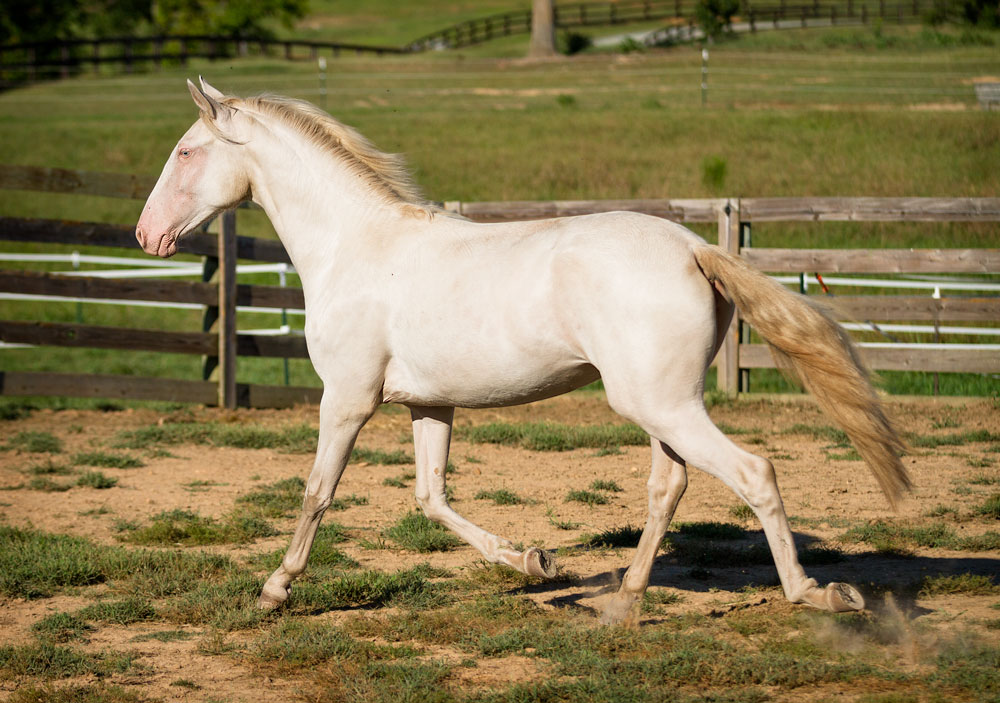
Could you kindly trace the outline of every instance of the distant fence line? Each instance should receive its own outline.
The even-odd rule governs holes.
[[[301,288],[236,283],[237,259],[279,264],[290,262],[281,242],[237,235],[235,210],[222,215],[218,234],[194,233],[181,241],[181,252],[202,256],[202,281],[111,278],[79,272],[68,275],[20,270],[0,270],[0,293],[10,297],[109,301],[144,301],[203,306],[202,329],[182,332],[33,321],[0,320],[0,340],[6,343],[168,352],[203,355],[203,379],[173,379],[112,375],[0,371],[0,395],[42,395],[166,400],[224,406],[280,407],[319,400],[320,389],[236,383],[237,357],[308,358],[303,336],[269,331],[237,332],[238,307],[265,310],[304,308]],[[912,222],[1000,222],[1000,198],[718,198],[520,202],[446,202],[443,207],[477,221],[500,221],[626,210],[643,212],[681,222],[716,224],[719,245],[771,273],[959,273],[1000,274],[1000,249],[799,249],[751,247],[750,234],[753,223],[805,221]],[[846,318],[867,321],[930,321],[937,327],[946,322],[983,322],[993,325],[1000,319],[1000,296],[878,295],[838,296],[839,310]],[[873,369],[943,372],[1000,373],[1000,345],[988,344],[862,344],[862,354]],[[0,166],[0,188],[54,193],[144,199],[156,178],[152,177],[19,166]],[[0,240],[136,249],[134,226],[0,217]],[[732,395],[746,388],[747,370],[775,366],[765,345],[750,343],[749,330],[736,319],[716,360],[719,388]]]
[[[126,72],[173,63],[183,65],[196,58],[213,60],[249,56],[279,56],[289,60],[315,59],[321,55],[399,55],[430,50],[463,48],[506,36],[529,33],[531,28],[531,9],[492,15],[461,22],[416,39],[402,47],[378,46],[341,42],[211,35],[170,35],[146,37],[134,36],[28,42],[0,45],[0,85],[53,76],[67,77],[89,66],[95,69],[105,65],[116,65]],[[735,22],[747,23],[751,32],[769,22],[774,28],[805,27],[818,22],[824,26],[865,23],[875,20],[903,23],[920,20],[929,7],[928,0],[841,0],[827,3],[813,2],[790,3],[785,0],[743,1]],[[556,5],[555,22],[560,29],[664,20],[671,26],[662,36],[680,40],[696,38],[695,0],[625,0]]]

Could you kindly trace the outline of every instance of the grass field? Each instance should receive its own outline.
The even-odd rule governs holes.
[[[975,108],[973,81],[1000,74],[996,34],[888,27],[763,33],[722,43],[711,49],[708,106],[700,107],[700,54],[692,47],[624,55],[597,52],[555,62],[527,63],[488,56],[509,51],[489,44],[471,51],[379,60],[346,58],[331,62],[325,107],[341,120],[358,128],[385,150],[405,153],[427,196],[436,200],[467,200],[823,195],[920,196],[992,196],[1000,192],[1000,119]],[[251,60],[207,63],[131,76],[87,75],[0,94],[0,163],[40,165],[154,175],[195,114],[182,80],[201,72],[219,88],[239,94],[272,91],[321,102],[318,79],[312,63]],[[758,226],[753,241],[757,246],[994,247],[997,229],[992,225],[822,223]],[[184,356],[49,348],[3,351],[3,369],[88,370],[195,378],[200,361]],[[198,313],[66,304],[26,304],[0,301],[0,318],[69,321],[80,315],[87,323],[192,330],[200,324]],[[66,197],[0,191],[0,214],[132,223],[142,203],[99,198]],[[282,383],[281,361],[248,359],[240,361],[240,381]],[[940,387],[945,394],[989,393],[990,378],[944,375]],[[886,375],[892,392],[925,392],[931,385],[930,375]],[[366,12],[378,14],[381,6],[357,3],[339,14],[348,28],[371,23]],[[260,213],[240,212],[240,232],[273,237],[273,230]],[[315,384],[309,362],[291,362],[292,384]],[[785,389],[776,375],[754,372],[754,390]],[[274,326],[274,316],[241,315],[240,328]],[[399,14],[400,28],[418,29],[407,9]],[[455,12],[486,12],[486,6],[458,3]],[[4,243],[4,250],[43,251],[39,246]],[[323,5],[315,16],[329,25],[334,9]],[[386,27],[385,42],[404,32]],[[245,279],[274,284],[275,275]],[[711,240],[713,227],[694,227]]]

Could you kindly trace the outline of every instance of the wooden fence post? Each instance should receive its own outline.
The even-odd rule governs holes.
[[[735,397],[739,390],[738,348],[739,344],[739,312],[736,311],[719,352],[717,364],[717,388],[730,397]],[[739,201],[727,200],[718,212],[718,245],[733,255],[739,255]]]
[[[236,366],[237,352],[236,325],[236,305],[237,285],[236,276],[237,254],[236,210],[229,210],[222,214],[218,242],[219,263],[218,278],[219,304],[219,316],[218,325],[219,343],[218,406],[225,408],[234,409],[237,403],[236,390]]]

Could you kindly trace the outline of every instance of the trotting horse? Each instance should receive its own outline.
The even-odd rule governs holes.
[[[622,212],[528,222],[477,224],[449,215],[423,201],[399,158],[376,150],[363,136],[307,103],[280,97],[239,98],[187,82],[201,116],[174,148],[141,214],[135,235],[146,253],[167,258],[176,252],[178,240],[218,213],[250,198],[266,211],[301,278],[306,310],[305,334],[312,363],[323,383],[318,447],[295,532],[281,566],[265,581],[258,603],[263,609],[278,606],[289,597],[292,581],[303,572],[321,518],[330,503],[359,431],[381,403],[404,403],[411,411],[417,471],[415,498],[427,516],[454,531],[491,561],[534,576],[553,577],[556,568],[550,554],[535,548],[522,551],[457,514],[446,501],[445,478],[454,409],[503,406],[551,397],[602,377],[610,406],[651,435],[652,466],[648,484],[648,517],[633,562],[601,618],[610,625],[635,618],[658,547],[687,483],[686,467],[691,464],[719,478],[753,509],[762,524],[787,599],[829,611],[862,610],[863,598],[852,586],[836,582],[820,588],[800,565],[770,461],[737,447],[711,422],[703,402],[704,378],[736,308],[768,341],[779,363],[793,370],[863,455],[891,505],[911,485],[899,458],[903,444],[891,426],[846,334],[826,313],[687,229],[660,218]]]

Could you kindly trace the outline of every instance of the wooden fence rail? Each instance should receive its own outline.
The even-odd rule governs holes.
[[[218,233],[195,233],[181,241],[181,251],[202,257],[206,274],[214,272],[214,280],[188,281],[107,278],[18,270],[0,270],[0,294],[58,297],[81,300],[127,300],[200,305],[206,310],[204,325],[197,331],[142,330],[71,323],[0,320],[0,341],[21,344],[180,353],[204,356],[215,379],[190,380],[101,375],[0,371],[0,395],[47,395],[149,399],[235,406],[278,407],[319,400],[320,389],[242,384],[236,382],[237,357],[308,358],[303,336],[237,333],[237,308],[301,309],[305,304],[301,288],[238,284],[235,275],[237,259],[286,264],[290,260],[280,242],[237,235],[235,211],[224,215]],[[754,248],[740,243],[753,223],[846,221],[921,222],[1000,222],[1000,198],[723,198],[521,202],[445,202],[443,208],[478,221],[505,221],[623,210],[642,212],[686,223],[716,223],[719,244],[768,272],[935,273],[1000,274],[1000,249],[887,249],[875,250]],[[942,297],[879,294],[836,297],[839,319],[893,321],[976,322],[994,324],[1000,321],[1000,296]],[[0,166],[0,188],[76,195],[145,198],[155,178],[46,168]],[[990,348],[947,344],[866,346],[861,352],[873,369],[949,372],[1000,373],[1000,352]],[[0,241],[137,249],[133,226],[0,217]],[[774,367],[766,346],[752,343],[736,319],[716,360],[720,388],[735,394],[747,369]]]

